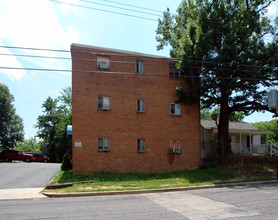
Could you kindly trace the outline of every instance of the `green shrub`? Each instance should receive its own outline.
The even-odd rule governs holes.
[[[65,154],[63,157],[63,159],[61,167],[62,170],[71,170],[72,168],[72,164],[71,155],[69,155]]]

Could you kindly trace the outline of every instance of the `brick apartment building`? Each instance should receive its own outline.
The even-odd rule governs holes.
[[[73,173],[119,172],[159,172],[178,171],[198,168],[200,164],[200,127],[199,104],[186,106],[174,103],[177,99],[176,92],[176,87],[181,87],[188,89],[183,79],[180,79],[179,74],[175,67],[177,60],[169,58],[126,51],[76,44],[71,44],[72,60],[72,129],[73,151]]]

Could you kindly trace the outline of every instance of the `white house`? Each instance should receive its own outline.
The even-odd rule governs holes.
[[[267,138],[269,131],[263,131],[258,129],[252,125],[248,123],[244,122],[229,122],[229,133],[231,149],[234,154],[244,153],[242,154],[264,153],[268,153],[268,148],[267,144],[262,144],[262,135],[264,135],[266,140],[265,143],[267,143]],[[203,155],[210,153],[212,149],[213,144],[211,143],[217,140],[218,129],[216,124],[214,120],[207,120],[201,119],[201,137],[203,149]]]

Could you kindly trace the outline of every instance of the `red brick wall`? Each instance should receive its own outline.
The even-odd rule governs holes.
[[[121,53],[125,56],[117,56],[110,54],[120,52],[105,50],[98,50],[93,47],[89,47],[73,44],[72,49],[73,67],[72,82],[72,97],[73,111],[72,115],[73,135],[73,173],[94,173],[103,171],[116,172],[158,172],[175,171],[198,168],[200,164],[199,105],[181,106],[181,116],[170,116],[170,103],[174,103],[177,99],[175,87],[180,86],[187,88],[182,79],[174,79],[169,77],[169,63],[174,61],[170,59],[161,59]],[[118,74],[102,73],[108,70],[97,70],[96,53],[109,53],[111,72],[132,73],[130,74]],[[110,111],[103,111],[97,109],[97,95],[110,96]],[[97,150],[97,137],[110,137],[110,152],[101,152]],[[182,154],[170,154],[170,140],[181,140]],[[144,62],[144,75],[135,73],[136,59]],[[137,142],[138,138],[145,139],[145,153],[137,153]],[[137,113],[137,99],[145,99],[145,113]],[[81,142],[83,147],[75,147],[75,142]],[[84,53],[85,51],[94,53]]]

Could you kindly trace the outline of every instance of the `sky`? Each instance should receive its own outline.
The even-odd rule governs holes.
[[[70,44],[75,43],[118,49],[163,56],[169,56],[169,48],[159,51],[155,48],[158,44],[155,39],[156,35],[157,20],[168,7],[173,14],[182,0],[76,0],[0,0],[0,82],[8,86],[15,99],[14,104],[18,115],[23,118],[25,138],[35,137],[37,131],[34,126],[36,125],[38,116],[43,114],[42,104],[49,96],[53,98],[58,97],[63,88],[71,86],[71,75]],[[246,122],[268,121],[273,119],[271,113],[255,113],[245,118]],[[278,2],[276,1],[268,10],[268,15],[273,17],[278,15]],[[11,47],[52,49],[66,51],[64,52],[9,48]],[[39,58],[37,56],[62,57],[68,59]],[[69,71],[41,71],[37,69],[46,69],[51,70],[56,69]],[[2,67],[10,67],[19,69],[8,69]],[[17,55],[26,55],[34,57],[19,56]],[[64,4],[59,2],[69,3]],[[132,5],[137,7],[127,6]],[[135,11],[145,12],[140,13]]]

